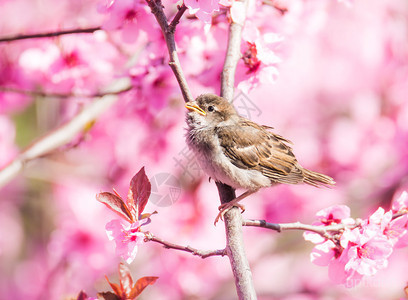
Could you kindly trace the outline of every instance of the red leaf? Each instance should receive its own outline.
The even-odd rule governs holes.
[[[83,291],[81,291],[78,295],[76,300],[86,300],[88,298],[87,294]]]
[[[102,293],[98,293],[98,299],[103,300],[121,300],[121,297],[120,297],[115,294],[111,292],[100,292]]]
[[[115,195],[119,197],[120,199],[121,197],[117,191],[116,192],[115,188],[112,188],[113,191]]]
[[[106,279],[116,295],[121,299],[123,294],[121,289],[118,284],[113,283],[112,284],[109,280],[107,276],[105,276]]]
[[[140,295],[145,288],[149,285],[153,285],[156,281],[159,278],[157,277],[151,276],[149,277],[143,277],[137,280],[129,296],[130,299],[134,299]]]
[[[129,269],[127,266],[122,263],[120,263],[119,266],[119,274],[121,290],[128,296],[130,293],[132,289],[133,284],[133,280]]]
[[[131,181],[127,199],[127,204],[129,208],[134,214],[134,219],[137,220],[139,216],[143,211],[147,203],[150,196],[151,190],[151,184],[145,173],[144,167],[142,167],[138,173],[133,177]]]
[[[114,194],[107,192],[104,192],[97,194],[96,199],[100,202],[104,204],[110,209],[120,216],[122,218],[128,221],[128,222],[133,223],[134,221],[133,217],[128,208],[122,199],[118,196]]]

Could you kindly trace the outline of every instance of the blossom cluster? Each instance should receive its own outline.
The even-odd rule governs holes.
[[[116,254],[121,257],[129,264],[135,259],[139,245],[143,244],[145,239],[145,233],[141,231],[141,226],[149,224],[151,214],[142,214],[150,196],[151,190],[151,185],[145,173],[143,167],[131,180],[126,202],[125,202],[114,189],[114,193],[104,192],[97,195],[97,200],[104,204],[118,215],[121,219],[114,219],[107,223],[105,227],[109,240],[115,241],[116,247]]]
[[[360,219],[354,220],[350,218],[350,208],[344,205],[336,205],[319,211],[316,215],[319,220],[312,225],[327,227],[327,232],[323,235],[312,232],[304,232],[304,238],[316,244],[311,254],[311,261],[317,265],[324,266],[328,266],[330,279],[337,283],[342,283],[349,287],[353,287],[360,282],[364,276],[373,276],[378,271],[387,267],[389,258],[395,248],[408,246],[408,194],[404,191],[398,199],[394,203],[391,210],[386,211],[380,206],[368,219],[362,220]],[[343,225],[341,228],[334,231],[329,231],[329,227]]]

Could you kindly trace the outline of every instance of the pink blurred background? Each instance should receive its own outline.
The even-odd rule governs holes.
[[[6,299],[69,299],[83,290],[92,295],[109,289],[103,276],[108,275],[114,282],[120,260],[114,253],[114,244],[108,241],[103,226],[115,216],[94,199],[96,194],[114,188],[125,197],[131,177],[143,166],[154,183],[163,172],[176,182],[160,184],[154,192],[158,200],[172,192],[171,202],[149,203],[145,211],[158,211],[146,229],[167,241],[202,249],[220,249],[225,246],[224,225],[212,226],[219,203],[216,187],[194,163],[184,143],[184,108],[182,98],[167,62],[167,53],[153,17],[146,12],[141,28],[130,43],[122,42],[121,31],[98,31],[92,34],[69,35],[51,39],[33,39],[0,43],[0,88],[8,87],[46,92],[73,93],[93,93],[119,76],[131,76],[135,89],[121,96],[114,106],[100,117],[78,146],[73,147],[76,141],[48,156],[28,163],[21,174],[1,189],[0,210],[0,295]],[[392,200],[408,187],[408,2],[403,0],[388,2],[363,0],[348,4],[332,0],[296,1],[281,4],[288,9],[283,16],[270,5],[257,12],[252,20],[262,33],[275,32],[284,38],[275,49],[281,61],[277,66],[280,74],[275,83],[261,84],[247,94],[236,91],[236,108],[254,121],[274,127],[276,132],[291,140],[295,153],[302,166],[333,176],[338,184],[332,189],[318,189],[307,186],[280,186],[263,190],[244,201],[246,208],[244,218],[265,219],[271,222],[295,222],[312,223],[316,211],[334,204],[348,204],[352,210],[352,217],[365,218],[379,206],[389,209]],[[329,282],[326,269],[310,263],[309,255],[313,245],[302,239],[302,232],[276,232],[255,228],[244,228],[246,248],[259,299],[399,299],[407,282],[408,254],[406,249],[396,250],[390,258],[389,267],[352,289]],[[162,247],[151,242],[140,247],[136,259],[131,266],[134,277],[159,276],[159,280],[142,294],[142,299],[236,299],[236,293],[228,257],[199,258]],[[70,118],[91,100],[85,97],[55,98],[34,97],[0,90],[0,166],[4,166],[31,142]],[[107,17],[96,10],[104,2],[84,1],[0,1],[0,37],[77,28],[99,26]],[[219,14],[208,31],[199,20],[183,18],[177,29],[176,36],[181,61],[194,96],[207,92],[218,92],[226,42],[227,24],[225,16]],[[175,1],[164,2],[170,16],[175,10]]]

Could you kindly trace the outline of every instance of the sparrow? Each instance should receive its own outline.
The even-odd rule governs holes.
[[[300,165],[288,144],[292,144],[289,140],[271,131],[272,127],[257,124],[239,115],[232,104],[222,97],[212,94],[202,94],[193,101],[186,102],[185,106],[188,110],[186,117],[187,128],[186,141],[189,147],[195,154],[202,169],[214,180],[228,185],[235,189],[241,188],[246,190],[243,194],[227,203],[223,204],[219,207],[220,212],[215,220],[214,225],[232,206],[238,206],[244,211],[243,205],[238,204],[239,201],[265,187],[269,187],[276,184],[296,184],[305,183],[317,187],[334,185],[335,181],[330,177],[304,168]]]

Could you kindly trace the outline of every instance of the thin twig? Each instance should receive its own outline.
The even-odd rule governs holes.
[[[44,38],[54,37],[64,35],[71,34],[88,33],[92,33],[96,31],[102,29],[100,28],[102,27],[99,26],[95,27],[79,29],[65,30],[43,33],[31,34],[23,35],[23,34],[0,38],[0,43],[4,42],[8,42],[27,39]]]
[[[328,232],[332,234],[340,233],[347,228],[352,229],[357,227],[361,225],[361,221],[357,220],[356,219],[354,224],[335,224],[326,226],[318,225],[312,225],[304,224],[299,222],[289,223],[280,223],[282,224],[274,223],[270,223],[263,220],[243,220],[242,223],[243,226],[248,226],[265,228],[279,232],[289,230],[300,230],[314,232],[323,236],[327,237]],[[392,214],[392,220],[402,216],[408,214],[408,211],[403,211]]]
[[[298,230],[309,231],[317,233],[325,236],[328,232],[339,232],[343,231],[346,227],[350,228],[354,228],[360,225],[358,222],[352,225],[338,224],[326,226],[321,226],[304,224],[299,222],[289,223],[283,223],[279,224],[275,223],[269,223],[264,220],[243,220],[243,226],[247,226],[258,227],[269,229],[279,232],[289,230]]]
[[[205,258],[212,256],[222,256],[226,255],[226,251],[225,249],[217,250],[206,250],[208,251],[200,250],[196,249],[189,246],[183,246],[168,242],[162,239],[155,236],[152,233],[148,232],[146,234],[145,241],[152,241],[160,244],[164,246],[164,248],[169,249],[173,249],[182,251],[190,253],[196,256],[198,256],[204,259]]]
[[[185,102],[192,101],[193,97],[190,91],[188,86],[179,61],[174,37],[175,27],[185,10],[182,5],[174,18],[172,24],[169,25],[167,18],[164,12],[163,7],[161,0],[146,0],[147,3],[160,26],[166,42],[170,57],[169,64],[177,80],[181,90]]]
[[[90,94],[70,93],[60,93],[41,91],[28,90],[20,89],[12,87],[0,87],[0,92],[6,92],[22,94],[35,97],[52,98],[99,98],[108,95],[117,95],[128,91],[132,89],[130,85],[121,90],[101,92],[94,93]]]
[[[174,17],[169,26],[169,28],[168,30],[173,33],[175,32],[175,29],[181,18],[184,13],[187,9],[186,5],[183,3],[182,5],[178,7],[178,11],[176,15]]]
[[[240,49],[241,43],[241,37],[244,24],[232,21],[229,28],[228,45],[221,78],[221,96],[225,98],[230,101],[232,101],[234,93],[235,73],[238,62],[241,57]],[[245,11],[248,4],[248,0],[244,0],[245,7]]]
[[[115,103],[118,99],[117,95],[111,93],[97,99],[88,105],[80,112],[70,120],[42,137],[20,153],[7,165],[0,170],[0,188],[6,184],[22,170],[27,162],[44,156],[52,152],[59,147],[68,143],[79,133],[85,130],[87,125],[88,124],[93,121]],[[113,83],[108,90],[109,91],[122,91],[128,90],[131,86],[128,78],[122,78]]]

